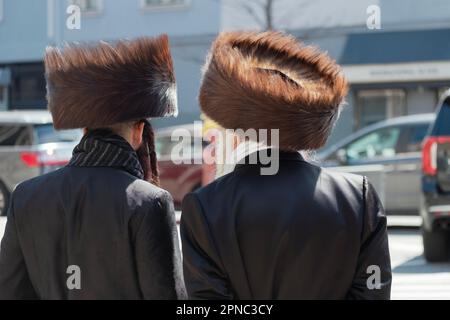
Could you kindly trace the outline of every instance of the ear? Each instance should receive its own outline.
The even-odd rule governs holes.
[[[140,121],[140,122],[134,124],[133,127],[131,139],[132,139],[132,146],[135,150],[139,149],[142,144],[143,140],[143,134],[144,126],[144,122]]]

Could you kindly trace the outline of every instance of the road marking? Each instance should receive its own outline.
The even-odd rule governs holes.
[[[387,218],[387,223],[388,227],[420,227],[422,223],[422,218],[419,216],[406,216],[392,215],[388,215]]]

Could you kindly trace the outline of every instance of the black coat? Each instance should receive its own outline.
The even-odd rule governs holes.
[[[211,299],[384,299],[390,298],[391,273],[386,221],[382,206],[372,186],[361,176],[331,172],[308,163],[297,153],[280,153],[280,169],[276,175],[268,176],[260,175],[260,165],[238,165],[233,172],[190,194],[184,199],[181,226],[185,283],[190,298]],[[379,289],[368,289],[374,284],[378,275],[381,281]],[[380,272],[373,271],[372,265],[378,266]]]
[[[176,299],[185,297],[180,254],[172,200],[167,192],[133,176],[124,171],[113,168],[92,168],[66,167],[53,173],[30,180],[19,185],[13,193],[5,234],[1,245],[0,258],[0,299]],[[74,288],[76,272],[68,267],[74,265],[79,267],[81,289]]]

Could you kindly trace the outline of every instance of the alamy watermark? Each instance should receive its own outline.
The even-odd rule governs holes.
[[[366,25],[369,30],[377,30],[381,29],[381,10],[379,6],[377,5],[371,5],[367,7],[366,12],[368,16],[366,21]]]
[[[68,275],[66,282],[66,287],[67,285],[68,290],[81,290],[81,269],[79,266],[75,265],[71,265],[67,268],[66,272]]]
[[[66,273],[69,274],[66,281],[66,285],[69,290],[81,290],[81,268],[77,265],[71,265],[67,267]],[[371,265],[367,267],[366,272],[369,275],[366,281],[366,285],[369,290],[381,290],[381,268],[377,265]]]
[[[80,6],[74,4],[67,6],[66,12],[68,16],[66,20],[66,25],[67,29],[72,30],[80,30],[81,28],[81,10]]]
[[[203,135],[203,123],[200,121],[195,121],[192,131],[186,128],[177,128],[171,132],[170,140],[176,143],[172,145],[170,152],[170,159],[175,165],[188,164],[227,165],[233,166],[240,163],[247,164],[260,164],[261,175],[273,175],[277,173],[279,169],[279,129],[212,129],[208,130]],[[203,138],[211,143],[203,149],[202,144]],[[202,156],[200,157],[194,155],[195,150],[202,150]]]
[[[377,265],[370,265],[369,267],[368,265],[366,272],[370,275],[367,279],[366,281],[366,285],[369,290],[380,290],[381,288],[381,270],[379,266]]]

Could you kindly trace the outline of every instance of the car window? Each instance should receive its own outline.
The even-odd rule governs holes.
[[[432,130],[432,135],[435,136],[450,136],[450,98],[447,98],[439,110],[435,123]]]
[[[405,145],[401,147],[403,148],[402,152],[409,153],[420,152],[422,148],[422,143],[427,133],[429,128],[429,124],[420,124],[413,126],[409,127],[409,129],[406,135],[405,140]]]
[[[77,142],[81,139],[82,135],[82,130],[78,129],[72,130],[64,130],[58,131],[54,129],[52,124],[45,124],[43,125],[35,125],[34,128],[36,135],[36,144],[54,143],[61,142]]]
[[[11,125],[0,125],[0,146],[28,146],[32,144],[32,136],[30,128],[25,126]]]
[[[351,143],[346,148],[346,154],[349,161],[367,159],[376,157],[387,158],[394,157],[397,152],[397,145],[401,131],[401,127],[389,127],[374,131],[363,136]]]

